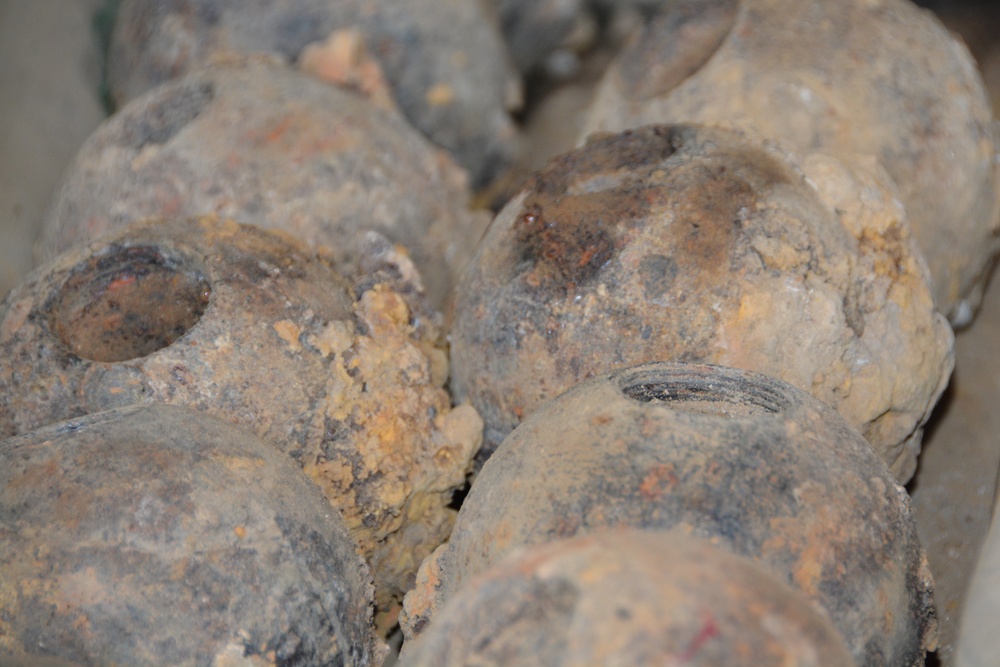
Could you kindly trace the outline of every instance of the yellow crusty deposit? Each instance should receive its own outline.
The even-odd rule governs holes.
[[[382,609],[411,586],[415,570],[432,548],[448,538],[456,512],[447,508],[453,490],[463,484],[466,469],[481,441],[482,420],[468,404],[451,410],[449,397],[443,386],[448,370],[442,351],[433,347],[431,353],[438,358],[434,364],[415,337],[407,304],[393,289],[380,285],[364,294],[355,305],[355,314],[365,333],[354,333],[346,323],[336,322],[323,332],[325,340],[316,347],[333,356],[324,407],[312,417],[318,424],[350,424],[351,437],[318,444],[303,456],[305,472],[341,507],[345,522],[388,586],[379,602]]]
[[[807,258],[772,236],[754,245],[768,269],[799,272],[803,279],[785,283],[779,290],[756,290],[742,295],[737,311],[721,321],[718,330],[726,365],[756,369],[779,358],[785,366],[778,375],[836,407],[878,450],[901,482],[909,479],[914,472],[922,436],[922,426],[946,386],[953,366],[953,334],[940,317],[931,315],[934,306],[925,284],[928,272],[910,235],[903,209],[891,178],[870,158],[857,158],[848,164],[826,156],[811,155],[802,162],[808,180],[853,239],[858,256],[840,258],[848,264],[833,266],[822,276],[812,275]],[[798,317],[806,325],[799,336],[787,335],[788,322]],[[842,304],[828,290],[815,286],[820,281],[833,284],[845,296]]]
[[[20,434],[54,421],[134,403],[155,402],[193,407],[250,430],[290,455],[321,488],[333,507],[342,513],[351,535],[374,572],[379,623],[391,624],[403,592],[409,588],[420,560],[448,537],[455,511],[448,508],[453,490],[462,486],[481,437],[482,421],[469,405],[453,409],[445,385],[449,369],[440,331],[440,316],[422,292],[420,275],[404,249],[373,232],[365,235],[355,260],[363,267],[355,285],[339,274],[330,259],[285,235],[211,216],[199,218],[156,219],[137,224],[60,257],[35,272],[0,305],[0,356],[20,360],[0,373],[0,436]],[[148,328],[161,320],[164,335],[150,338]]]

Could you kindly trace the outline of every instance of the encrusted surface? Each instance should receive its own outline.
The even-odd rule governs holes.
[[[997,151],[991,108],[975,64],[963,45],[943,28],[932,15],[903,0],[713,0],[709,2],[679,2],[650,23],[610,69],[596,97],[585,132],[616,130],[652,123],[689,122],[732,125],[759,133],[802,153],[825,152],[842,158],[860,154],[876,156],[898,185],[917,240],[929,263],[937,307],[958,324],[967,324],[979,304],[984,283],[1000,241]]]
[[[406,595],[403,628],[410,638],[419,632],[467,582],[515,548],[613,527],[676,529],[750,558],[779,576],[826,610],[859,666],[919,666],[937,638],[931,579],[906,494],[866,442],[833,411],[804,392],[765,376],[718,367],[680,364],[646,364],[578,385],[527,418],[486,462],[463,505],[450,541],[422,565],[416,588]]]
[[[195,69],[221,54],[269,52],[294,62],[308,45],[325,41],[334,32],[348,30],[359,34],[389,85],[393,98],[411,123],[470,170],[476,182],[484,182],[505,164],[516,131],[507,111],[517,99],[520,83],[510,64],[497,26],[477,1],[456,0],[248,0],[125,0],[121,5],[109,56],[109,78],[113,95],[119,105],[162,82]]]
[[[45,658],[82,664],[255,666],[296,664],[365,666],[380,664],[386,648],[373,634],[371,576],[339,518],[293,462],[257,437],[194,411],[161,405],[124,408],[56,424],[0,443],[0,663],[19,656],[29,664],[47,664]]]
[[[38,248],[42,260],[144,217],[217,214],[260,226],[284,230],[309,243],[328,247],[340,270],[350,275],[356,269],[359,239],[371,229],[406,247],[422,274],[432,300],[440,306],[481,233],[486,221],[467,211],[467,186],[463,172],[391,111],[376,107],[359,95],[328,85],[265,58],[231,59],[165,85],[131,102],[106,122],[89,138],[71,165],[47,215]]]
[[[654,360],[702,361],[765,372],[801,388],[830,404],[865,435],[901,481],[910,478],[915,467],[924,421],[947,382],[953,363],[951,330],[934,308],[925,282],[926,270],[914,249],[899,202],[892,197],[891,182],[873,163],[844,164],[818,156],[807,158],[802,167],[814,185],[785,156],[728,131],[686,126],[654,126],[602,138],[553,160],[495,218],[459,286],[452,337],[453,388],[457,397],[475,404],[487,425],[481,460],[532,410],[582,380],[618,367]]]
[[[0,304],[0,355],[10,361],[0,369],[0,427],[10,436],[56,421],[123,405],[158,402],[194,407],[251,430],[293,457],[338,509],[375,574],[381,623],[391,623],[395,602],[409,586],[421,559],[448,536],[455,512],[447,508],[453,489],[460,487],[481,438],[482,421],[470,406],[453,409],[443,385],[448,373],[447,357],[439,345],[438,316],[426,306],[408,277],[417,276],[412,264],[383,239],[366,244],[365,277],[352,288],[325,259],[288,239],[254,227],[210,217],[148,221],[66,254],[33,273]],[[162,322],[163,304],[178,302],[167,275],[175,276],[174,288],[188,290],[191,283],[208,285],[209,293],[193,292],[201,316]],[[148,340],[150,323],[172,335],[154,337],[160,347],[129,348],[135,339]],[[101,356],[116,345],[135,351],[129,358]]]
[[[416,642],[405,644],[401,664],[411,667],[506,666],[539,666],[628,665],[639,667],[659,665],[786,667],[847,667],[855,665],[830,620],[798,593],[752,562],[678,533],[619,530],[553,542],[516,553],[469,583],[436,617]]]

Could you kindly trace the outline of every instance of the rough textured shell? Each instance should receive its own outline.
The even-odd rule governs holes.
[[[8,665],[6,656],[32,656],[30,664],[42,664],[45,657],[90,664],[164,665],[246,664],[235,659],[258,660],[253,664],[378,665],[386,648],[375,640],[371,623],[372,591],[369,574],[344,526],[312,484],[288,458],[254,436],[206,415],[180,408],[160,405],[119,409],[53,425],[0,443],[0,662]]]
[[[481,460],[532,410],[585,378],[646,360],[702,361],[764,372],[784,380],[831,404],[870,441],[901,481],[909,479],[915,467],[925,420],[946,384],[953,364],[952,332],[933,307],[922,264],[889,181],[875,165],[812,157],[802,162],[813,183],[785,156],[732,132],[691,126],[653,126],[601,138],[550,161],[494,219],[458,287],[452,339],[453,388],[458,399],[473,402],[487,424]]]
[[[264,227],[284,230],[309,243],[328,247],[341,271],[350,274],[357,268],[358,244],[366,231],[373,230],[408,248],[434,302],[441,305],[482,232],[486,222],[466,211],[467,191],[464,175],[443,153],[433,148],[398,115],[376,107],[359,95],[326,84],[266,59],[234,59],[176,80],[132,101],[98,128],[81,149],[67,173],[46,217],[38,254],[46,261],[74,246],[145,217],[217,214]]]
[[[65,254],[34,272],[0,304],[0,356],[7,361],[0,370],[0,435],[23,433],[48,423],[124,405],[155,402],[189,406],[243,426],[292,456],[342,513],[352,535],[374,569],[380,610],[385,612],[410,584],[420,559],[448,536],[455,511],[448,509],[453,488],[460,487],[481,435],[482,422],[469,406],[452,409],[444,384],[449,369],[432,316],[419,308],[419,299],[386,274],[399,274],[404,258],[384,269],[373,263],[361,283],[351,286],[325,260],[290,239],[252,226],[213,218],[157,220],[141,223]]]
[[[778,575],[826,610],[859,666],[917,666],[936,645],[936,618],[932,602],[932,581],[906,494],[868,444],[833,411],[804,392],[766,376],[719,367],[660,363],[639,366],[580,384],[529,416],[484,465],[461,509],[451,540],[422,565],[417,587],[406,596],[404,630],[412,635],[469,581],[515,548],[618,526],[680,530],[746,556]]]
[[[878,159],[897,183],[916,238],[927,259],[933,279],[933,294],[938,308],[959,324],[967,323],[977,307],[1000,240],[997,151],[992,112],[984,86],[968,50],[928,12],[905,0],[701,0],[679,2],[651,23],[610,69],[595,99],[584,135],[596,130],[611,131],[652,123],[689,122],[735,125],[783,143],[799,152],[827,152],[840,158],[869,153]]]
[[[842,640],[828,619],[796,591],[751,562],[681,534],[623,530],[558,541],[527,549],[491,568],[472,581],[451,600],[415,642],[405,644],[401,664],[410,667],[456,667],[474,664],[486,667],[625,665],[640,667],[671,665],[750,667],[848,667],[854,664]]]
[[[270,52],[295,62],[308,44],[323,41],[335,30],[357,31],[387,80],[393,98],[410,122],[436,144],[450,151],[478,180],[487,180],[507,159],[516,132],[505,108],[520,84],[508,60],[498,28],[478,3],[465,0],[337,0],[125,0],[120,7],[109,55],[109,81],[113,96],[119,105],[162,82],[195,69],[221,54]]]

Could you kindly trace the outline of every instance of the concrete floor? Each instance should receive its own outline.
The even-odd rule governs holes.
[[[103,0],[0,0],[0,289],[2,296],[32,267],[31,245],[58,177],[91,130],[100,122],[103,112],[98,98],[99,60],[91,17]],[[980,315],[971,328],[957,335],[957,369],[951,387],[936,412],[924,446],[919,472],[909,488],[936,581],[942,643],[937,653],[929,658],[928,665],[952,665],[960,611],[975,559],[990,522],[1000,465],[1000,412],[993,407],[1000,396],[1000,292],[1000,280],[994,281]],[[987,81],[1000,83],[1000,53],[990,49],[995,40],[981,38],[983,21],[951,17],[949,26],[969,32],[970,44],[986,44],[976,51],[986,62],[991,56],[997,64],[987,70]]]
[[[101,0],[0,0],[0,294],[5,294],[33,266],[31,248],[41,219],[63,169],[76,153],[80,145],[105,115],[98,98],[101,61],[92,29],[93,14]]]
[[[928,661],[929,665],[952,665],[962,605],[979,550],[989,527],[1000,464],[1000,412],[995,408],[1000,389],[1000,282],[993,281],[982,310],[972,326],[956,336],[956,368],[950,387],[935,412],[924,446],[917,475],[909,486],[914,509],[936,583],[936,599],[940,628],[940,641],[935,662]]]

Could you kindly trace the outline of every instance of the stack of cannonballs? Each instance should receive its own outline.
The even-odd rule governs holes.
[[[79,665],[381,665],[394,627],[403,629],[402,665],[920,666],[937,643],[933,582],[904,488],[917,464],[923,428],[953,369],[952,329],[973,319],[1000,240],[997,147],[987,98],[969,54],[930,15],[904,0],[168,0],[122,0],[109,53],[108,84],[117,109],[83,146],[52,203],[36,250],[41,265],[0,303],[0,534],[0,663]],[[617,45],[588,108],[578,108],[579,143],[514,188],[492,222],[469,204],[531,151],[519,138],[515,112],[597,45]]]

